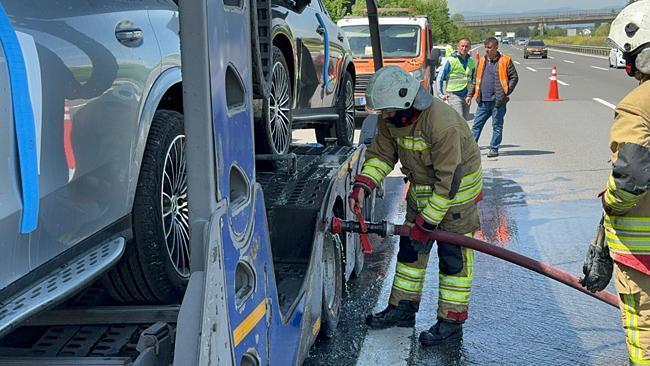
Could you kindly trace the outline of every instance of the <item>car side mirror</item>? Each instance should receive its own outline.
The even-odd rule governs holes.
[[[435,48],[431,50],[431,52],[430,56],[427,60],[427,64],[433,68],[437,68],[440,64],[441,54],[440,49],[436,48]]]
[[[294,10],[298,13],[302,13],[307,6],[311,3],[311,0],[295,0]]]

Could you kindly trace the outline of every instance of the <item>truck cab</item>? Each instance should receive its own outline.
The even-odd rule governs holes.
[[[382,17],[378,18],[384,65],[395,65],[401,67],[412,74],[425,87],[429,90],[433,76],[430,64],[431,36],[430,24],[426,16],[400,16],[396,17]],[[375,71],[368,22],[368,18],[362,17],[346,17],[338,22],[339,27],[343,30],[348,38],[352,50],[357,77],[355,91],[355,107],[357,111],[357,116],[362,116],[367,113],[365,109],[365,92],[370,78]]]

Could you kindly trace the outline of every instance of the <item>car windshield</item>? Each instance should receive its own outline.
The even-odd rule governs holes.
[[[543,41],[530,41],[528,44],[528,46],[543,46],[545,45]]]
[[[417,57],[419,53],[420,28],[416,26],[402,25],[380,25],[380,37],[383,55],[386,58],[404,58]],[[348,26],[342,27],[348,38],[354,57],[363,58],[372,58],[372,50],[368,25],[360,25],[358,26]]]

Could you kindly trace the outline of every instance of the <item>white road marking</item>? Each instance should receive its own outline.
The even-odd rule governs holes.
[[[549,59],[554,59],[554,57],[552,56],[548,56]]]
[[[518,65],[521,63],[515,60],[513,60],[514,63]]]
[[[604,100],[599,98],[592,98],[593,100],[606,106],[612,109],[615,109],[616,107],[615,105]]]
[[[558,83],[565,86],[569,86],[569,84],[560,80],[557,80]]]
[[[593,66],[592,64],[591,68],[597,69],[605,71],[609,71],[609,69],[597,66]]]
[[[563,60],[564,62],[572,64],[575,64],[575,62],[570,60]]]
[[[378,330],[369,329],[364,339],[356,365],[357,366],[394,365],[406,366],[410,351],[411,345],[411,338],[414,332],[413,328],[400,328],[393,328]],[[397,258],[393,255],[388,266],[377,303],[372,310],[373,313],[377,313],[386,307],[391,290]],[[397,252],[396,240],[394,240],[395,244],[394,253]]]
[[[378,330],[369,330],[363,342],[356,365],[361,366],[390,365],[407,365],[411,346],[411,338],[414,332],[412,328],[405,328],[395,327],[393,328]]]
[[[533,68],[529,67],[526,67],[527,69],[533,72],[537,72],[537,70]]]

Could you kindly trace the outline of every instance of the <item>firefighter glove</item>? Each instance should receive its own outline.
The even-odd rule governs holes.
[[[433,241],[430,237],[431,233],[436,230],[437,226],[432,225],[426,222],[424,218],[420,215],[417,215],[415,225],[411,228],[410,233],[410,238],[412,241],[412,245],[418,250],[426,250],[431,248]]]
[[[606,243],[603,222],[602,218],[594,237],[588,249],[583,266],[584,277],[579,282],[592,293],[601,291],[607,287],[611,279],[613,271],[613,261],[609,253],[609,249]]]
[[[354,210],[356,206],[363,208],[364,199],[366,195],[368,195],[375,189],[376,185],[374,181],[366,176],[359,174],[357,174],[355,178],[355,182],[351,193],[348,198],[349,205],[351,210]]]

